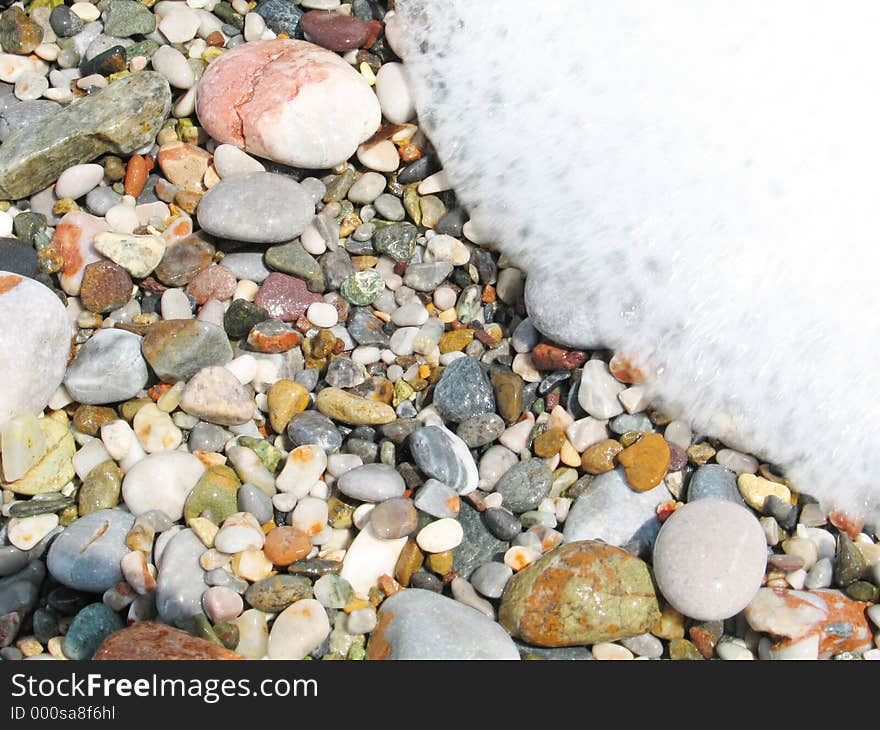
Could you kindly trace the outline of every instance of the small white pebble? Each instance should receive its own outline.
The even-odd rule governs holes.
[[[592,652],[594,659],[602,661],[607,660],[632,660],[634,657],[633,653],[625,647],[615,643],[607,642],[602,642],[592,646]]]
[[[317,327],[326,328],[335,326],[338,322],[338,313],[335,307],[325,302],[315,302],[309,305],[306,314],[308,320]]]
[[[259,285],[250,280],[242,279],[237,284],[233,296],[233,300],[238,299],[242,299],[252,302],[259,290]]]
[[[193,316],[189,299],[182,289],[178,289],[173,288],[165,291],[162,295],[160,303],[163,320],[182,319],[192,319]]]
[[[96,6],[90,2],[77,2],[70,6],[70,10],[86,23],[98,20],[100,16],[100,12]]]
[[[13,229],[13,218],[6,212],[0,212],[0,236],[11,236]]]
[[[26,73],[19,78],[15,83],[13,92],[16,98],[23,100],[35,100],[40,98],[49,88],[49,82],[46,77],[37,73]]]

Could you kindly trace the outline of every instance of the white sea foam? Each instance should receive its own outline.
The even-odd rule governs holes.
[[[880,505],[880,403],[875,385],[880,347],[880,310],[876,295],[880,235],[880,4],[866,0],[832,3],[821,0],[670,0],[522,2],[518,0],[400,0],[388,34],[405,61],[422,120],[461,199],[475,214],[486,237],[530,272],[527,298],[532,316],[545,333],[570,344],[623,348],[659,370],[652,392],[669,409],[679,409],[695,426],[784,466],[797,489],[870,520]]]

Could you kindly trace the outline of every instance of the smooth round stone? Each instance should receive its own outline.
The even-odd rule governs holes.
[[[160,510],[176,521],[182,517],[185,501],[190,492],[205,472],[205,466],[196,456],[182,451],[162,451],[147,456],[132,467],[127,473],[123,482],[122,492],[125,503],[135,516],[155,509]]]
[[[418,467],[424,474],[437,480],[455,490],[460,494],[467,494],[475,489],[479,480],[477,467],[465,443],[446,428],[438,426],[427,426],[414,432],[409,438],[409,448]]]
[[[77,660],[83,660],[90,659],[106,637],[112,633],[124,628],[124,623],[117,613],[102,603],[94,603],[85,607],[77,614],[64,637],[63,644],[63,652],[68,659]]]
[[[298,445],[314,444],[320,446],[328,455],[338,451],[342,444],[342,435],[338,429],[328,417],[316,411],[307,411],[293,416],[287,427],[287,434],[293,444]]]
[[[193,39],[200,28],[200,19],[197,13],[184,4],[180,4],[181,6],[177,7],[162,18],[158,24],[158,28],[171,44],[181,44]]]
[[[437,411],[444,420],[460,422],[478,415],[495,412],[495,398],[492,386],[482,370],[479,361],[471,357],[461,357],[446,367],[434,390],[433,403]]]
[[[352,586],[344,579],[339,576],[332,574],[328,574],[320,577],[315,583],[314,590],[315,597],[325,608],[342,609],[354,599],[355,595]]]
[[[385,283],[381,274],[374,270],[369,269],[356,272],[345,279],[340,286],[340,292],[348,301],[357,306],[365,306],[374,303],[385,289]]]
[[[721,500],[708,498],[692,502],[677,510],[663,524],[654,546],[653,557],[654,574],[660,591],[669,603],[686,616],[703,621],[726,619],[736,614],[748,605],[760,587],[764,576],[767,558],[766,540],[757,520],[747,508]]]
[[[250,586],[245,593],[245,600],[253,607],[266,612],[275,613],[282,611],[297,601],[312,597],[312,584],[305,576],[282,574],[263,579]]]
[[[208,586],[204,579],[205,573],[200,564],[199,560],[207,548],[191,529],[185,529],[172,536],[163,550],[159,565],[157,585],[155,593],[157,611],[161,619],[168,623],[190,618],[202,612],[201,598]]]
[[[406,536],[415,531],[418,525],[418,514],[412,500],[408,498],[401,497],[386,500],[377,505],[369,514],[369,518],[372,529],[376,536],[383,539],[394,539]]]
[[[148,380],[147,366],[141,353],[142,338],[130,332],[117,329],[100,329],[81,348],[66,374],[64,384],[73,399],[84,404],[98,404],[113,403],[135,397],[145,386]]]
[[[20,518],[15,518],[7,524],[7,540],[15,547],[24,551],[30,550],[57,526],[59,521],[58,515],[49,513]]]
[[[417,543],[423,551],[431,553],[438,553],[454,549],[463,541],[463,529],[460,523],[452,518],[443,518],[425,526],[418,534],[416,538]]]
[[[386,183],[385,176],[377,172],[367,171],[359,178],[354,183],[349,190],[347,196],[350,201],[356,204],[370,204],[383,193]]]
[[[367,659],[411,660],[422,659],[468,659],[519,660],[519,652],[507,632],[498,624],[480,612],[455,600],[427,590],[412,588],[394,593],[380,606],[378,627],[371,634],[367,650]]]
[[[65,38],[71,37],[82,31],[84,24],[81,18],[71,11],[70,7],[63,5],[58,5],[52,9],[49,17],[49,21],[52,29],[58,37]]]
[[[276,487],[282,492],[290,493],[298,499],[304,498],[323,475],[327,465],[327,454],[320,446],[313,444],[297,446],[289,453],[283,469],[276,479]]]
[[[449,262],[429,262],[409,265],[404,275],[404,285],[421,292],[432,292],[452,273],[454,266]]]
[[[184,506],[184,516],[187,521],[193,518],[203,516],[220,523],[238,511],[237,504],[237,493],[240,483],[234,471],[226,465],[216,465],[207,469],[188,496]]]
[[[142,353],[159,378],[165,382],[176,382],[182,380],[187,381],[203,368],[213,365],[223,365],[232,359],[232,348],[224,330],[212,324],[193,319],[158,322],[151,326],[142,343]]]
[[[346,358],[335,358],[328,366],[325,378],[328,385],[339,388],[351,388],[361,384],[366,380],[363,368],[350,360]]]
[[[412,255],[417,229],[411,224],[398,224],[380,228],[373,237],[375,248],[381,253],[387,253],[398,261],[408,261]],[[400,199],[393,195],[386,193],[379,196],[373,201],[373,205],[379,217],[392,221],[401,221],[405,218],[406,212]]]
[[[280,39],[247,43],[223,54],[206,69],[199,86],[197,114],[206,131],[219,142],[232,144],[253,154],[289,165],[314,169],[328,168],[347,160],[378,128],[382,118],[379,102],[366,80],[337,55],[304,41]]]
[[[256,243],[272,243],[292,240],[303,232],[315,216],[314,204],[308,192],[292,179],[286,176],[267,172],[249,172],[226,178],[212,187],[201,200],[197,214],[199,224],[208,233],[225,238]]]
[[[499,480],[495,486],[495,491],[503,496],[503,505],[515,513],[521,513],[536,508],[544,497],[548,495],[552,486],[553,474],[543,460],[537,458],[533,458],[518,463],[511,467]]]
[[[629,545],[640,552],[652,546],[660,527],[656,512],[658,505],[674,499],[663,483],[645,492],[636,492],[629,487],[622,467],[594,477],[588,489],[577,498],[566,519],[563,532],[566,542],[585,540],[602,540],[611,545],[620,546]]]
[[[232,434],[228,431],[220,426],[210,423],[200,422],[194,426],[190,432],[187,443],[191,452],[200,451],[213,451],[217,452],[221,451],[226,442],[232,438]]]
[[[205,591],[202,596],[202,604],[206,615],[212,623],[230,622],[237,618],[243,610],[243,601],[240,595],[228,587],[222,586],[212,586]]]
[[[455,433],[466,443],[469,448],[478,448],[490,443],[499,437],[506,427],[504,420],[498,415],[494,413],[483,413],[460,422]]]
[[[271,498],[261,489],[254,484],[244,483],[237,492],[237,506],[239,511],[252,513],[261,524],[267,523],[272,517],[273,513],[273,508]]]
[[[11,545],[0,546],[0,577],[5,577],[14,574],[26,566],[29,560],[27,552],[18,549]]]
[[[384,117],[394,124],[404,124],[414,117],[415,113],[414,101],[411,94],[406,77],[404,64],[395,62],[383,63],[376,76],[376,92]]]
[[[378,502],[402,496],[406,488],[405,482],[395,468],[386,464],[374,463],[355,467],[341,476],[337,481],[336,485],[340,492],[350,497],[366,502]]]
[[[123,579],[119,561],[130,551],[124,541],[134,522],[134,516],[126,511],[105,509],[97,511],[80,518],[65,529],[51,544],[47,559],[48,570],[55,580],[70,588],[100,594]]]
[[[155,71],[165,77],[170,85],[180,89],[189,89],[196,83],[195,75],[186,57],[181,52],[169,45],[163,45],[151,56],[150,60]]]
[[[520,521],[516,516],[505,510],[498,508],[490,508],[483,513],[483,517],[486,527],[497,539],[505,541],[514,540],[522,531],[522,526]]]
[[[335,326],[338,322],[338,312],[334,306],[325,302],[315,302],[309,306],[306,312],[307,319],[313,324],[318,327],[327,328]]]
[[[60,198],[70,198],[75,200],[85,195],[98,185],[104,177],[104,168],[97,164],[82,164],[72,166],[61,173],[56,183],[55,190],[56,196]]]
[[[65,308],[58,297],[42,284],[16,274],[0,271],[0,320],[5,324],[0,330],[0,352],[4,353],[0,361],[0,429],[12,417],[21,414],[35,415],[43,410],[65,375],[72,333]]]
[[[264,265],[262,253],[230,253],[225,256],[223,260],[223,265],[231,271],[240,280],[245,279],[259,284],[263,282],[270,272],[268,268]]]
[[[296,602],[287,608],[276,618],[270,631],[268,645],[268,658],[273,659],[292,659],[301,660],[318,647],[330,634],[330,624],[324,607],[315,599],[308,598]]]
[[[479,461],[479,486],[482,491],[492,491],[500,478],[519,461],[516,454],[505,446],[495,445],[487,449]]]
[[[357,151],[357,158],[360,163],[366,167],[373,170],[383,172],[395,172],[399,166],[400,162],[399,154],[395,145],[391,140],[384,140],[370,145],[360,145]]]
[[[214,546],[217,550],[229,554],[233,554],[249,550],[260,550],[265,542],[265,537],[258,522],[254,516],[245,512],[232,515],[226,519],[214,538]]]
[[[513,570],[504,563],[496,562],[490,562],[482,565],[474,571],[470,578],[470,582],[479,593],[488,598],[500,598],[507,583],[513,575]]]
[[[224,367],[213,366],[202,369],[187,383],[180,400],[180,408],[187,413],[207,422],[229,426],[240,425],[252,420],[254,413],[254,403],[248,392],[231,371]]]
[[[707,498],[720,499],[744,506],[745,502],[738,488],[736,474],[724,467],[717,464],[705,464],[697,469],[691,477],[687,491],[687,499],[688,503]]]
[[[96,216],[103,216],[113,207],[121,203],[123,197],[111,187],[98,187],[86,194],[85,206],[88,211]]]

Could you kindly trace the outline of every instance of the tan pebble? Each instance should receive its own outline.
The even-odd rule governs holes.
[[[199,561],[200,565],[205,571],[224,567],[232,561],[232,556],[212,548],[201,554]]]
[[[759,511],[763,510],[766,499],[771,495],[777,497],[785,502],[791,502],[791,490],[785,485],[752,474],[744,473],[738,477],[737,483],[741,494],[749,506]]]
[[[624,646],[610,642],[602,642],[592,646],[592,654],[594,659],[602,661],[613,660],[631,660],[635,657],[632,652]]]
[[[684,616],[670,605],[666,605],[662,610],[661,615],[651,633],[659,638],[669,640],[676,639],[684,637]]]
[[[690,461],[697,466],[701,466],[709,462],[715,456],[716,450],[708,443],[704,442],[689,446],[686,453]]]
[[[291,526],[275,527],[268,532],[263,550],[267,558],[275,565],[286,566],[307,556],[312,548],[311,542],[308,535]]]
[[[605,439],[586,448],[581,457],[581,466],[587,473],[595,475],[610,471],[615,468],[615,458],[622,452],[624,447],[617,441],[613,439]]]
[[[22,653],[25,657],[34,656],[43,653],[43,645],[33,636],[26,636],[16,640],[15,645]]]
[[[633,489],[640,492],[646,491],[655,487],[661,482],[667,471],[672,456],[668,445],[662,435],[649,432],[636,442],[619,453],[617,457],[618,463],[624,467],[628,484]]]
[[[54,636],[47,643],[47,649],[50,654],[57,659],[62,660],[67,660],[66,656],[63,652],[63,637],[59,636]]]
[[[397,416],[395,410],[390,406],[368,398],[363,398],[334,387],[329,387],[320,391],[316,398],[316,405],[319,411],[329,417],[350,425],[383,425],[396,420]]]
[[[208,548],[212,548],[214,544],[214,540],[219,530],[218,526],[207,518],[201,517],[195,517],[189,519],[187,523],[189,528],[191,528],[204,545]]]
[[[266,556],[262,550],[247,550],[235,554],[232,560],[231,565],[233,572],[239,577],[251,582],[255,582],[271,576],[274,572],[272,563]]]
[[[562,428],[551,428],[535,438],[533,442],[533,451],[535,455],[544,458],[548,458],[558,455],[567,440],[564,432]]]

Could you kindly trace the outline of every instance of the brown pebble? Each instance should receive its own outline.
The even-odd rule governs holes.
[[[667,472],[669,466],[671,455],[669,447],[662,435],[654,433],[643,434],[639,441],[620,452],[618,456],[618,461],[624,468],[629,486],[635,490],[641,492],[654,488],[660,483]]]
[[[607,472],[613,470],[615,466],[615,459],[620,452],[622,452],[624,447],[617,441],[612,439],[606,439],[588,447],[583,453],[581,457],[581,466],[587,473],[595,475]]]
[[[129,273],[119,265],[110,261],[96,261],[85,266],[80,293],[81,302],[88,311],[103,314],[108,313],[122,306],[131,299],[133,284]]]
[[[542,458],[548,458],[554,456],[560,452],[566,440],[565,432],[560,428],[553,428],[537,436],[533,442],[533,450],[536,455]]]
[[[229,299],[233,296],[237,283],[237,279],[230,269],[222,265],[212,265],[197,274],[187,285],[186,293],[194,298],[197,304],[202,305],[210,299],[221,301]]]
[[[126,170],[124,182],[124,190],[125,194],[137,198],[143,190],[149,173],[153,166],[152,158],[137,155],[133,155],[129,160]]]
[[[702,466],[709,462],[716,454],[716,450],[706,442],[691,445],[687,450],[687,456],[690,462],[697,466]]]
[[[103,425],[119,418],[115,411],[111,408],[105,406],[85,405],[81,405],[75,410],[73,418],[74,424],[77,430],[90,436],[95,436]]]
[[[307,556],[312,547],[311,542],[308,535],[291,526],[275,527],[267,534],[263,550],[267,558],[275,565],[286,566]]]
[[[161,660],[231,660],[244,659],[240,655],[214,643],[169,626],[148,621],[142,621],[108,635],[93,656],[93,660],[134,660],[138,661]]]

